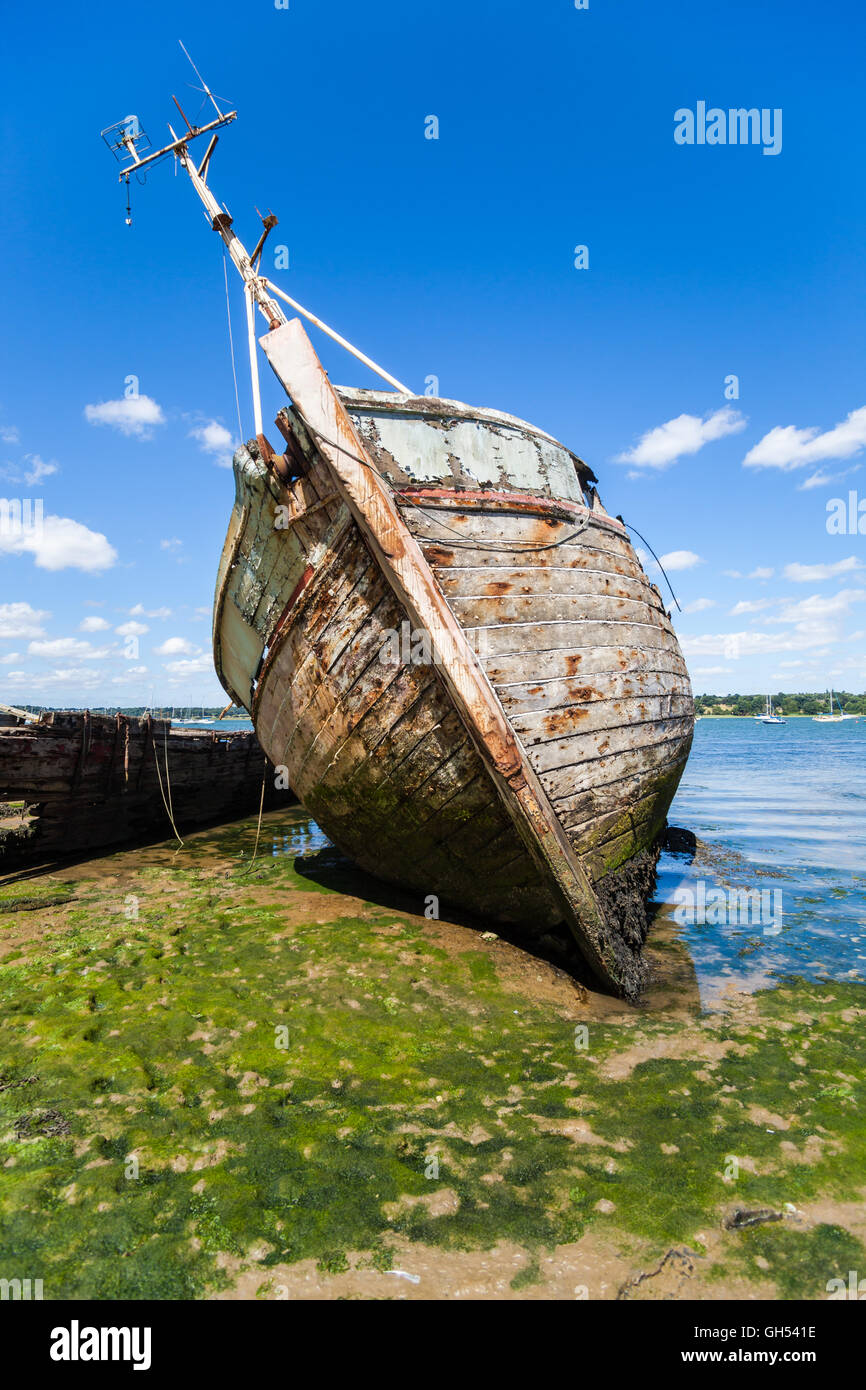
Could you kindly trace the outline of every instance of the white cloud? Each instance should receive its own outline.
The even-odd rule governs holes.
[[[228,468],[232,466],[233,438],[230,432],[222,425],[213,419],[193,427],[189,432],[189,436],[197,440],[202,451],[213,455],[218,466]]]
[[[693,672],[693,676],[701,676],[703,677],[730,673],[731,668],[723,666],[696,667]]]
[[[58,464],[54,461],[46,462],[38,455],[27,455],[27,459],[30,464],[29,470],[25,471],[24,479],[28,486],[36,485],[48,477],[58,472]]]
[[[817,427],[776,426],[757,443],[745,456],[744,465],[751,467],[773,467],[788,471],[834,459],[846,459],[858,453],[866,444],[866,406],[849,413],[845,421],[822,433]]]
[[[759,600],[743,600],[738,602],[730,611],[730,616],[737,616],[743,614],[760,612],[774,604],[775,600],[767,599],[761,599]]]
[[[791,626],[789,632],[744,631],[733,633],[719,633],[681,638],[681,644],[686,656],[722,656],[729,660],[787,652],[807,652],[811,655],[820,650],[824,650],[842,639],[841,622],[855,603],[866,601],[866,589],[846,589],[831,597],[825,598],[817,594],[796,602],[785,602],[780,615],[765,620],[772,624]]]
[[[50,515],[45,516],[41,526],[25,527],[16,530],[0,532],[0,553],[14,554],[31,553],[37,567],[51,571],[56,571],[66,568],[75,568],[88,572],[95,572],[112,567],[118,558],[115,550],[110,544],[104,534],[92,531],[84,525],[69,518]]]
[[[860,465],[855,465],[850,468],[833,473],[828,473],[824,470],[820,469],[800,483],[797,490],[811,490],[818,487],[831,485],[860,470]]]
[[[699,598],[685,605],[683,612],[688,614],[701,612],[716,606],[716,602],[708,598]]]
[[[747,422],[738,411],[725,407],[704,417],[683,414],[645,433],[635,446],[615,457],[615,462],[634,464],[644,467],[660,469],[666,468],[683,456],[695,454],[706,444],[742,430]]]
[[[52,615],[47,611],[34,609],[26,602],[0,604],[0,638],[6,639],[35,638],[44,635],[44,622]]]
[[[79,626],[79,630],[83,632],[94,632],[108,630],[109,624],[104,618],[97,616],[88,616],[83,620]]]
[[[182,548],[183,543],[179,538],[173,537],[172,538],[162,539],[160,542],[160,549],[167,551],[176,551]]]
[[[758,567],[747,576],[751,580],[767,580],[773,577],[775,570],[770,567]]]
[[[661,556],[660,563],[664,569],[672,572],[690,569],[703,562],[702,558],[694,552],[687,550],[676,550]]]
[[[17,444],[21,441],[18,429],[13,426],[4,426],[0,428],[0,441],[7,444]]]
[[[85,667],[67,667],[37,674],[21,671],[10,672],[5,679],[20,689],[33,692],[50,690],[60,687],[72,687],[77,690],[92,691],[104,688],[105,682],[104,672]]]
[[[817,582],[862,569],[862,563],[854,556],[831,564],[824,564],[806,565],[798,563],[793,563],[786,566],[784,572],[786,579],[795,582]]]
[[[34,640],[29,643],[28,654],[54,660],[75,659],[91,660],[104,658],[110,654],[108,648],[96,649],[87,641],[70,637],[46,640]]]
[[[151,610],[146,610],[140,602],[129,610],[130,616],[134,617],[143,616],[152,619],[157,619],[164,620],[172,616],[172,610],[166,606]]]
[[[797,624],[802,629],[809,627],[816,628],[849,613],[853,604],[866,600],[866,589],[843,589],[833,596],[825,598],[817,594],[796,602],[788,603],[774,622]]]
[[[17,652],[12,652],[0,658],[0,664],[11,664],[20,659],[21,654]]]
[[[187,660],[181,660],[165,663],[165,669],[175,676],[182,677],[194,674],[208,673],[213,675],[214,669],[211,654],[203,654]]]
[[[188,640],[181,637],[173,637],[167,639],[159,646],[154,649],[157,654],[164,655],[173,655],[190,654],[196,650]]]
[[[84,415],[90,424],[106,425],[119,431],[125,435],[145,439],[152,438],[152,427],[166,423],[163,411],[156,401],[144,394],[133,397],[85,405]]]
[[[738,660],[745,657],[789,651],[812,649],[816,644],[815,633],[797,632],[789,634],[741,631],[734,633],[720,633],[681,638],[680,642],[686,656],[722,656],[729,660]],[[832,639],[828,637],[822,645],[827,645]]]
[[[149,632],[149,627],[145,624],[140,623],[136,621],[128,621],[123,624],[116,627],[115,631],[118,635],[123,637],[130,636],[139,636]]]

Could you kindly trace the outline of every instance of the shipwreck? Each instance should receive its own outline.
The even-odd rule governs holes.
[[[690,750],[695,714],[688,674],[664,600],[641,566],[624,523],[604,510],[591,467],[549,434],[507,413],[415,394],[273,284],[261,271],[261,250],[277,218],[270,214],[253,253],[247,252],[207,181],[218,129],[234,120],[202,84],[217,117],[202,127],[192,125],[152,154],[135,117],[102,133],[122,162],[121,181],[167,155],[177,156],[245,285],[256,434],[234,456],[236,496],[216,585],[213,632],[215,668],[228,695],[249,711],[261,746],[333,843],[363,869],[418,894],[419,906],[433,895],[488,920],[510,923],[529,940],[552,932],[570,935],[597,981],[629,1000],[642,989],[647,910],[666,815]],[[305,317],[387,382],[387,392],[332,385],[301,322]],[[258,384],[258,347],[287,394],[277,419],[279,450],[264,435]],[[189,149],[202,135],[211,137],[199,164]],[[267,330],[257,342],[252,325],[258,310]]]
[[[77,854],[94,852],[132,841],[177,836],[201,826],[292,803],[294,798],[266,760],[252,731],[173,729],[167,719],[94,714],[89,711],[49,711],[36,718],[0,709],[0,873]]]

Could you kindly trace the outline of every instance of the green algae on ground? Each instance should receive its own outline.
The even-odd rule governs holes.
[[[580,1239],[590,1229],[639,1239],[651,1253],[685,1242],[694,1248],[729,1207],[801,1205],[816,1197],[854,1201],[862,1188],[866,1141],[859,1119],[866,1065],[861,986],[788,982],[739,1014],[702,1017],[627,1011],[588,1020],[588,1045],[576,1045],[574,1017],[504,987],[493,950],[443,950],[420,920],[366,902],[342,916],[343,897],[301,874],[289,857],[249,862],[250,839],[232,831],[194,842],[187,857],[136,866],[120,888],[84,878],[29,951],[0,969],[0,1163],[3,1167],[0,1275],[42,1277],[46,1297],[196,1297],[228,1285],[231,1266],[272,1266],[312,1258],[326,1275],[346,1269],[348,1252],[364,1251],[377,1268],[388,1268],[391,1237],[454,1249],[489,1249],[504,1238],[531,1253],[513,1288],[532,1286],[541,1250]],[[819,1297],[827,1279],[863,1265],[866,1253],[850,1232],[826,1223],[804,1232],[782,1223],[726,1236],[724,1267],[751,1279],[774,1280],[781,1296]]]
[[[0,885],[0,925],[4,914],[9,914],[63,904],[74,895],[74,885],[56,878],[47,876],[39,879],[29,878],[11,882]]]

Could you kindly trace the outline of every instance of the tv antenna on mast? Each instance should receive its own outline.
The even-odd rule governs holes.
[[[211,225],[220,235],[245,284],[272,329],[288,320],[275,301],[266,293],[260,277],[255,273],[254,262],[260,256],[267,234],[278,223],[274,216],[263,219],[265,230],[251,258],[232,229],[232,219],[226,207],[218,203],[207,183],[210,163],[219,138],[217,132],[237,119],[237,110],[224,111],[194,63],[184,45],[179,42],[216,114],[215,118],[200,126],[190,121],[176,97],[172,98],[186,130],[179,135],[169,123],[171,141],[158,149],[152,149],[150,142],[136,115],[130,115],[101,132],[102,138],[122,165],[118,180],[127,188],[126,223],[130,225],[129,185],[132,174],[140,182],[145,171],[172,155],[176,157],[188,175],[202,203]],[[211,136],[200,163],[193,161],[190,152],[191,143],[206,135]]]
[[[176,97],[171,97],[187,130],[179,135],[169,123],[170,142],[154,151],[136,115],[129,115],[101,132],[103,139],[122,166],[118,177],[127,189],[126,224],[131,225],[129,193],[131,175],[142,183],[148,169],[173,154],[185,170],[203,206],[212,229],[218,232],[244,283],[257,437],[262,431],[254,325],[254,307],[259,308],[271,331],[287,323],[288,317],[276,299],[282,300],[386,381],[399,392],[410,395],[411,391],[317,317],[271,283],[261,272],[261,258],[266,239],[279,220],[271,213],[260,217],[264,228],[252,252],[248,252],[233,229],[233,220],[226,206],[218,202],[208,184],[210,163],[218,142],[218,131],[238,118],[236,109],[224,111],[197,69],[183,43],[178,41],[201,85],[200,89],[216,113],[216,118],[200,126],[190,122]],[[200,163],[196,164],[190,152],[190,145],[205,134],[210,138]]]

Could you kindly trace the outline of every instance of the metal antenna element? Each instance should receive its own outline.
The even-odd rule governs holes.
[[[178,40],[179,44],[202,85],[202,88],[212,103],[219,116],[223,115],[210,89],[202,77],[181,40]]]
[[[212,229],[218,232],[244,284],[250,310],[249,331],[252,343],[252,305],[257,306],[272,331],[290,321],[275,296],[283,300],[400,392],[409,395],[413,393],[332,329],[265,278],[258,268],[266,238],[278,222],[273,213],[261,218],[263,231],[251,255],[233,230],[233,219],[224,204],[220,205],[207,183],[211,160],[219,137],[214,132],[238,118],[235,110],[223,112],[183,44],[179,43],[218,116],[201,127],[191,123],[175,97],[174,102],[187,128],[185,133],[178,135],[169,123],[171,141],[160,149],[151,151],[150,144],[135,115],[130,115],[101,132],[103,139],[123,166],[118,178],[129,186],[129,175],[134,172],[137,180],[141,171],[171,155],[175,156],[187,174],[202,203]],[[188,147],[205,133],[212,135],[200,163],[193,159]],[[255,394],[257,390],[257,370],[251,361]],[[132,220],[127,206],[127,225]]]

